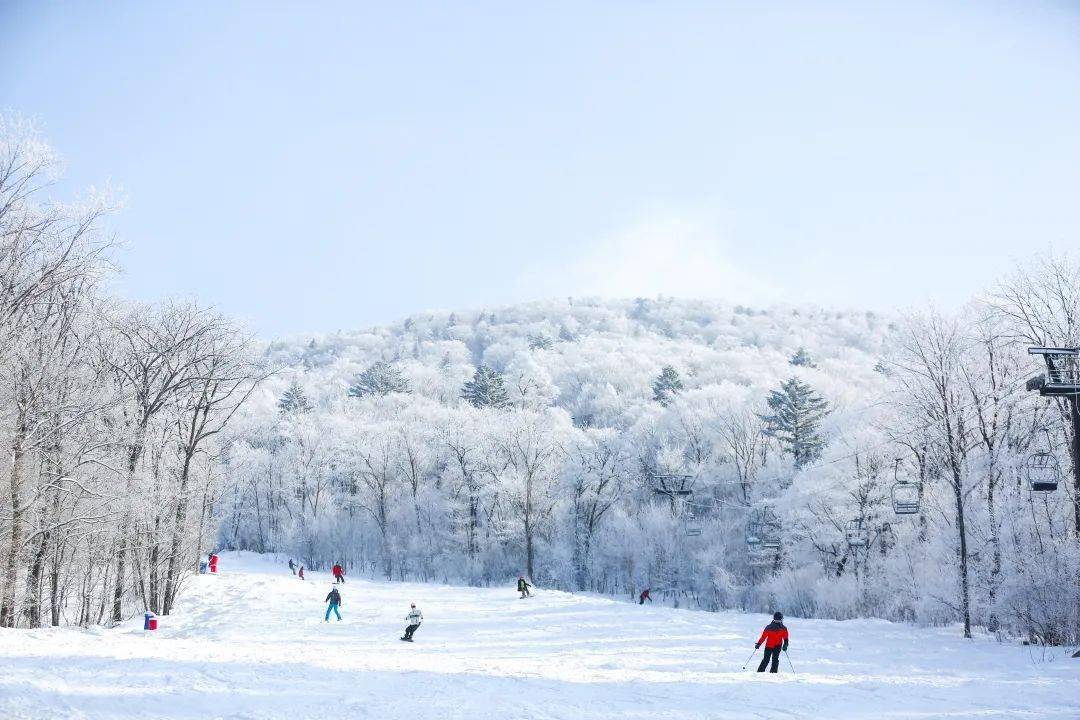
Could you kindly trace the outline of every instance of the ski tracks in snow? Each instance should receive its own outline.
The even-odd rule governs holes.
[[[343,622],[322,622],[331,578],[313,572],[302,582],[272,558],[226,552],[219,575],[194,577],[172,616],[163,619],[157,634],[142,633],[140,620],[112,629],[11,630],[0,633],[0,718],[16,720],[71,718],[102,720],[161,719],[299,720],[332,717],[389,720],[520,718],[532,720],[790,718],[841,720],[848,718],[946,718],[1075,720],[1080,717],[1080,659],[1033,665],[1021,649],[982,638],[965,642],[955,628],[921,629],[873,620],[842,622],[791,619],[792,656],[799,674],[793,676],[785,658],[779,675],[755,673],[760,653],[740,672],[767,617],[734,613],[703,613],[548,591],[519,603],[513,587],[486,589],[351,580],[341,586]],[[412,644],[399,641],[410,602],[416,602],[426,619]]]

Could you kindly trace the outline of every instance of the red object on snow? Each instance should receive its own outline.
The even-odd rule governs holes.
[[[212,553],[209,557],[209,568],[211,573],[217,573],[218,556]]]
[[[782,627],[778,629],[773,629],[771,627],[766,627],[757,643],[765,642],[765,648],[772,648],[781,646],[788,637],[788,631],[786,627]]]
[[[144,630],[153,631],[157,631],[158,618],[154,613],[147,611],[144,616]]]

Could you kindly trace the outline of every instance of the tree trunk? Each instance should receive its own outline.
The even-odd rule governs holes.
[[[114,587],[111,616],[112,621],[118,623],[123,619],[122,606],[124,588],[125,560],[127,553],[127,536],[130,531],[131,519],[129,505],[131,496],[134,486],[134,477],[140,454],[142,432],[140,432],[140,446],[133,445],[129,447],[128,453],[127,476],[125,488],[125,496],[122,501],[125,507],[119,529],[118,538],[119,542],[116,554],[116,572],[114,580]]]
[[[961,474],[954,462],[953,472],[954,478],[953,485],[956,508],[957,528],[959,539],[958,553],[960,569],[961,593],[961,609],[963,620],[965,638],[971,638],[970,597],[970,588],[966,530]]]
[[[182,550],[183,527],[186,521],[188,500],[188,491],[192,456],[189,451],[185,456],[181,472],[174,523],[166,573],[164,598],[162,610],[162,615],[168,615],[174,603],[179,579],[179,560]]]
[[[998,524],[996,502],[996,478],[998,474],[996,468],[991,468],[987,492],[987,507],[992,549],[992,559],[988,589],[990,610],[988,622],[988,630],[996,633],[999,629],[999,622],[996,610],[997,593],[999,585],[1002,566],[1002,555],[1000,537],[1000,531]]]
[[[1073,395],[1069,400],[1072,431],[1071,444],[1071,454],[1073,474],[1073,495],[1074,537],[1080,541],[1080,399]]]
[[[10,477],[10,499],[12,508],[11,527],[8,550],[4,560],[4,587],[0,605],[0,627],[15,627],[15,617],[16,575],[23,542],[25,518],[25,510],[22,506],[22,480],[25,455],[25,444],[27,431],[25,411],[20,405],[15,430],[15,435],[12,441],[12,463]]]

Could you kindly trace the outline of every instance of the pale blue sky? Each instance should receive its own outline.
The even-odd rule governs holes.
[[[922,303],[955,304],[978,290],[1032,249],[1080,247],[1080,4],[1063,2],[489,3],[64,3],[0,0],[0,107],[36,118],[68,162],[68,188],[111,182],[122,189],[128,204],[112,224],[125,242],[120,292],[136,299],[192,294],[246,320],[263,337],[364,327],[428,308],[475,308],[554,295],[710,295],[748,304],[785,300],[884,309]]]

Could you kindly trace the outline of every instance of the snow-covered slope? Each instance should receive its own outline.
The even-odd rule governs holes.
[[[314,572],[302,583],[282,563],[251,554],[225,553],[220,575],[195,577],[173,616],[164,619],[158,633],[143,633],[140,620],[114,629],[7,630],[0,634],[0,718],[410,718],[782,718],[1080,718],[1080,661],[980,638],[965,642],[954,629],[924,630],[870,619],[844,622],[790,619],[793,671],[786,660],[778,677],[740,670],[766,617],[676,610],[541,590],[524,602],[510,589],[484,589],[350,580],[342,589],[344,622],[325,625],[321,619],[330,578]],[[412,645],[398,641],[410,600],[418,604],[427,618]]]

